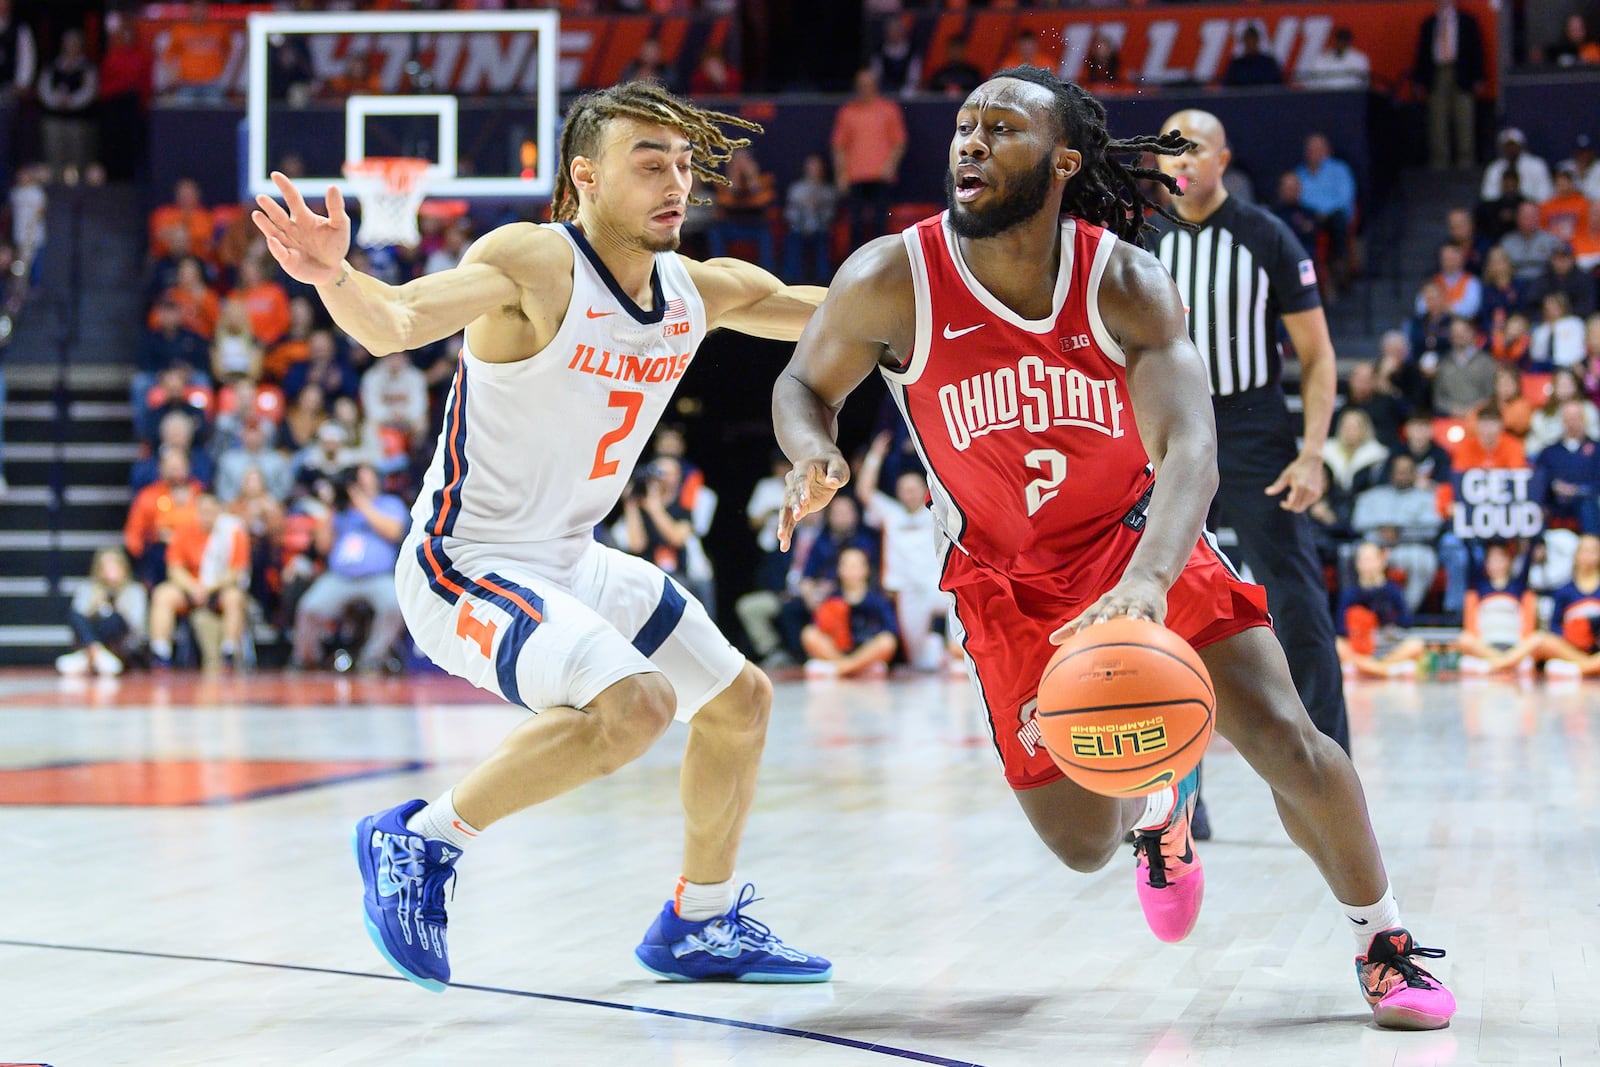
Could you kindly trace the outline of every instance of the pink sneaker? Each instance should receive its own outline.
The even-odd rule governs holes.
[[[1434,976],[1411,961],[1413,957],[1433,959],[1445,957],[1444,950],[1419,947],[1406,929],[1396,928],[1376,933],[1365,956],[1357,956],[1355,963],[1363,994],[1373,1011],[1375,1022],[1382,1028],[1402,1030],[1433,1030],[1447,1026],[1456,1009],[1455,998]]]
[[[1158,939],[1171,943],[1182,941],[1192,931],[1199,915],[1204,889],[1203,867],[1194,849],[1190,823],[1197,793],[1192,787],[1162,831],[1136,831],[1134,837],[1136,860],[1136,890],[1147,924]]]

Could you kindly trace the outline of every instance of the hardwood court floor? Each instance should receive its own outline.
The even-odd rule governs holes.
[[[1600,688],[1502,682],[1352,684],[1355,747],[1401,905],[1422,942],[1450,950],[1439,966],[1462,1004],[1452,1028],[1431,1035],[1378,1032],[1355,988],[1350,941],[1319,878],[1278,827],[1265,788],[1221,742],[1207,761],[1207,795],[1218,837],[1203,849],[1209,887],[1200,926],[1182,946],[1158,944],[1140,920],[1127,855],[1096,876],[1074,875],[1046,856],[1003,786],[965,684],[932,679],[779,684],[762,787],[739,870],[768,898],[752,912],[788,940],[834,959],[837,979],[825,987],[681,986],[656,981],[632,963],[631,950],[676,878],[680,828],[675,775],[683,729],[621,774],[494,827],[462,862],[450,929],[457,988],[434,997],[394,977],[365,937],[348,834],[355,818],[412,796],[435,797],[520,717],[447,679],[380,682],[174,679],[66,688],[52,677],[0,675],[0,1060],[83,1065],[265,1064],[866,1065],[893,1063],[1219,1065],[1600,1064],[1600,826]]]

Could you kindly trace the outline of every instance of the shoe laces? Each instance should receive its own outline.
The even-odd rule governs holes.
[[[445,890],[447,883],[450,888],[450,899],[453,900],[456,875],[455,867],[437,864],[422,875],[418,913],[421,920],[444,928],[447,924],[446,901]]]
[[[742,910],[764,898],[756,897],[753,883],[745,883],[733,908],[717,921],[710,923],[708,927],[718,927],[720,932],[726,931],[729,940],[759,948],[765,947],[776,940],[767,925],[745,914]]]
[[[1373,960],[1369,955],[1368,964],[1378,966],[1377,982],[1381,984],[1391,971],[1400,975],[1408,987],[1424,989],[1438,985],[1438,980],[1428,971],[1414,963],[1410,957],[1437,959],[1446,957],[1446,950],[1419,946],[1407,933],[1406,938],[1410,947],[1403,951],[1390,950],[1386,959]]]
[[[1168,884],[1164,854],[1162,849],[1163,832],[1136,831],[1134,837],[1134,849],[1136,857],[1143,855],[1147,861],[1148,871],[1148,883],[1155,888],[1166,888]]]
[[[388,851],[393,874],[397,880],[403,879],[416,890],[418,918],[423,922],[446,926],[445,887],[450,884],[452,900],[456,873],[453,866],[440,863],[429,863],[426,840],[419,836],[390,834],[383,843]]]

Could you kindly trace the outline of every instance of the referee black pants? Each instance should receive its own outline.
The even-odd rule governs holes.
[[[1211,514],[1211,528],[1229,527],[1237,534],[1238,545],[1225,549],[1235,563],[1248,566],[1255,581],[1265,587],[1276,633],[1302,701],[1319,730],[1349,752],[1348,723],[1332,618],[1322,570],[1316,554],[1310,518],[1282,509],[1283,495],[1267,496],[1264,490],[1298,454],[1297,437],[1300,427],[1287,408],[1281,388],[1273,386],[1213,399],[1219,443],[1219,487]]]

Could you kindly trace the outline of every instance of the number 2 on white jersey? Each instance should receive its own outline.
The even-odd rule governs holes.
[[[1024,461],[1028,468],[1042,472],[1042,476],[1031,481],[1026,488],[1027,514],[1031,517],[1046,503],[1058,495],[1060,486],[1067,474],[1067,465],[1065,456],[1055,449],[1034,449],[1025,454]]]
[[[633,390],[616,390],[609,393],[608,408],[623,408],[623,420],[620,426],[604,434],[599,440],[589,480],[594,480],[616,474],[619,468],[619,461],[608,459],[606,454],[610,447],[624,439],[633,431],[643,405],[644,393]]]

